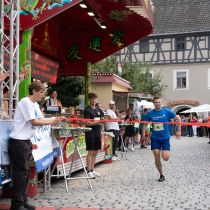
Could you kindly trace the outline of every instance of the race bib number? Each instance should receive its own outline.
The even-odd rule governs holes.
[[[158,124],[154,124],[154,131],[160,131],[164,130],[163,124],[161,123],[156,123]]]

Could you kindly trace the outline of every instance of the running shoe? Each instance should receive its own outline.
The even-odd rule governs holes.
[[[112,160],[115,161],[119,159],[115,156],[112,156]]]
[[[159,177],[158,182],[162,182],[165,181],[165,176],[164,175],[160,175],[160,179]]]
[[[101,175],[101,174],[95,171],[92,171],[93,175],[96,177],[100,177]]]
[[[88,178],[93,179],[95,179],[95,174],[94,176],[93,172],[88,172]]]

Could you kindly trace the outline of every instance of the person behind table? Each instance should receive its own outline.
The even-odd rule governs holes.
[[[119,132],[119,126],[118,122],[114,122],[115,121],[111,122],[106,122],[105,124],[105,128],[107,132],[112,132],[114,135],[114,137],[112,137],[112,160],[117,160],[117,157],[116,150],[118,146]],[[116,110],[115,102],[112,99],[109,103],[109,109],[107,109],[106,114],[106,118],[109,120],[117,120],[119,119],[116,114],[115,112]]]
[[[147,113],[145,117],[145,121],[149,121],[153,122],[152,130],[151,135],[151,149],[153,152],[155,160],[155,164],[158,171],[160,175],[158,182],[161,182],[165,180],[165,176],[163,174],[162,166],[160,158],[162,154],[162,159],[166,161],[169,160],[170,154],[170,124],[167,123],[171,121],[172,118],[176,121],[181,122],[181,121],[180,117],[175,114],[174,112],[167,108],[162,108],[161,105],[161,97],[154,97],[153,101],[154,105],[155,108]],[[142,138],[145,138],[145,133],[147,128],[147,124],[144,124],[143,127],[142,134]],[[176,136],[179,137],[181,136],[181,127],[179,124]]]
[[[88,96],[90,104],[89,105],[84,111],[84,118],[88,119],[92,119],[91,120],[86,122],[86,126],[92,129],[89,131],[85,132],[86,149],[88,152],[86,159],[87,171],[89,179],[90,178],[94,178],[100,176],[100,174],[95,171],[94,168],[96,160],[97,151],[101,149],[101,136],[100,121],[104,116],[103,112],[97,106],[96,108],[97,99],[97,95],[94,93],[89,93]]]
[[[60,112],[62,108],[62,104],[61,101],[57,98],[58,94],[57,91],[53,90],[50,91],[50,95],[49,99],[47,99],[45,103],[45,107],[51,106],[55,106],[60,108]]]
[[[27,189],[29,181],[30,167],[30,161],[32,157],[32,144],[30,139],[34,134],[34,127],[44,125],[51,125],[60,122],[63,118],[52,117],[50,118],[44,118],[40,110],[39,106],[37,102],[43,97],[44,93],[44,87],[42,83],[38,81],[34,81],[28,86],[29,96],[25,97],[18,102],[15,112],[14,117],[12,124],[9,142],[8,152],[9,152],[12,173],[13,193],[11,200],[11,205],[10,210],[35,210],[34,206],[28,203],[27,194]]]
[[[96,107],[100,109],[103,113],[105,116],[106,112],[103,106],[98,102],[96,103]]]

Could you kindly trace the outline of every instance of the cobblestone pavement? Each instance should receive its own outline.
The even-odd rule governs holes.
[[[171,157],[169,161],[163,163],[164,173],[166,177],[166,181],[161,183],[157,182],[159,176],[155,167],[154,162],[153,155],[150,149],[139,149],[139,145],[136,147],[135,152],[127,152],[127,160],[124,158],[119,161],[116,161],[110,164],[98,164],[96,170],[104,176],[91,180],[94,189],[91,191],[86,180],[71,180],[69,183],[69,193],[66,193],[63,178],[53,182],[50,192],[45,193],[41,193],[31,200],[35,205],[40,206],[68,207],[81,208],[90,208],[105,209],[103,208],[130,210],[193,210],[197,209],[204,210],[210,210],[210,145],[207,138],[195,138],[184,137],[177,139],[172,137],[171,142],[172,146],[171,151]],[[82,171],[73,175],[75,176],[83,175]]]

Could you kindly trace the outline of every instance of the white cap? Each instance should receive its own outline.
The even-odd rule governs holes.
[[[109,105],[111,105],[115,104],[115,101],[111,100],[109,103]]]

